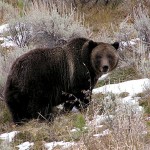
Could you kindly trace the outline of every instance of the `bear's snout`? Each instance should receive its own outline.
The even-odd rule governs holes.
[[[100,65],[100,70],[102,73],[106,73],[109,72],[109,60],[108,59],[104,57],[105,58],[101,60]]]
[[[104,65],[102,68],[102,72],[105,73],[107,73],[109,70],[109,66],[108,65]]]

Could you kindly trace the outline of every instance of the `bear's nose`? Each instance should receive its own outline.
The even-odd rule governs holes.
[[[103,72],[106,73],[108,71],[109,67],[106,65],[105,65],[101,68],[103,68]]]

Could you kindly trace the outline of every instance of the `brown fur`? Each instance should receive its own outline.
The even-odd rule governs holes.
[[[88,105],[91,98],[91,93],[99,77],[103,74],[113,70],[116,66],[118,62],[118,55],[117,51],[119,44],[115,42],[113,45],[105,43],[99,43],[83,38],[77,38],[72,40],[62,47],[59,47],[51,49],[35,49],[23,55],[16,60],[13,64],[9,73],[5,89],[5,100],[12,115],[14,123],[19,123],[33,118],[37,118],[39,114],[48,120],[51,119],[51,115],[53,107],[62,103],[64,103],[64,110],[71,110],[73,106],[75,106],[80,109],[81,108],[86,108]]]

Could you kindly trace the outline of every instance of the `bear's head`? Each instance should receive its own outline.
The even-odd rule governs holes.
[[[105,74],[111,71],[116,68],[117,65],[119,60],[119,56],[118,51],[117,51],[119,47],[119,43],[117,42],[116,42],[112,44],[105,43],[101,42],[98,43],[91,40],[85,43],[83,47],[84,51],[88,52],[90,57],[90,63],[92,68],[96,74],[102,76],[100,75]]]

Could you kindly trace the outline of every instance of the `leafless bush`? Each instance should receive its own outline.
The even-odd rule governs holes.
[[[148,10],[144,7],[144,5],[137,7],[135,7],[134,12],[133,19],[132,16],[129,16],[124,20],[120,23],[119,32],[118,30],[115,34],[118,39],[120,39],[120,43],[121,49],[120,51],[121,63],[122,66],[127,66],[129,65],[133,67],[138,74],[142,77],[149,77],[150,75],[150,60],[149,62],[150,54],[150,27],[149,29],[150,19],[148,14]],[[134,25],[131,21],[131,24],[130,21],[131,20],[134,19]]]
[[[136,52],[137,54],[136,45],[138,41],[139,41],[136,29],[135,29],[133,24],[131,23],[130,22],[131,17],[130,15],[126,17],[119,25],[119,28],[116,32],[115,30],[114,34],[117,40],[120,41],[120,49],[119,54],[120,52],[120,58],[121,66],[123,67],[131,65],[131,67],[134,63],[133,57]]]
[[[90,8],[96,6],[104,6],[111,5],[112,9],[113,8],[119,5],[123,0],[63,0],[68,3],[68,2],[71,3],[72,3],[73,7],[78,8],[76,7],[81,7],[82,8],[86,7]]]
[[[18,22],[17,24],[15,23],[10,25],[9,27],[9,31],[11,35],[10,39],[16,43],[20,48],[23,47],[28,46],[29,44],[29,42],[31,38],[31,34],[30,30],[31,32],[31,26],[30,28],[27,24]]]
[[[140,39],[144,42],[147,47],[147,50],[150,51],[150,18],[148,10],[144,5],[140,5],[137,7],[135,7],[133,12],[134,18],[134,24],[135,28],[137,31]]]
[[[112,127],[112,133],[113,139],[115,142],[116,143],[114,148],[118,146],[119,147],[123,149],[129,148],[127,149],[133,149],[134,146],[135,148],[136,149],[142,149],[144,150],[144,138],[146,130],[146,126],[143,119],[143,114],[139,108],[139,104],[137,104],[131,105],[131,102],[125,103],[127,104],[121,104],[124,102],[120,102],[118,101],[117,103],[116,112],[113,119],[112,118],[112,122],[110,126]]]
[[[111,94],[103,98],[103,105],[104,109],[103,110],[103,114],[105,117],[105,121],[101,122],[102,125],[105,126],[105,129],[109,129],[109,134],[95,138],[93,137],[93,133],[98,133],[100,129],[92,127],[90,131],[90,128],[89,131],[88,135],[84,136],[84,143],[86,148],[102,149],[106,149],[110,150],[115,149],[120,150],[124,150],[128,149],[131,150],[133,149],[148,150],[148,147],[146,147],[145,140],[145,136],[147,131],[145,123],[143,117],[143,112],[141,108],[138,103],[139,102],[133,103],[130,101],[136,101],[136,98],[134,98],[129,101],[130,102],[124,101],[117,96]],[[95,118],[97,118],[97,112],[99,111],[95,111]]]
[[[138,44],[137,49],[137,53],[133,53],[134,55],[133,54],[133,59],[135,63],[135,66],[139,74],[143,77],[148,77],[149,79],[150,75],[150,54],[149,50],[147,53],[148,48],[146,43],[145,45],[145,41],[143,44],[143,41],[140,41]]]
[[[127,65],[133,65],[134,69],[138,72],[140,76],[145,77],[150,77],[150,28],[149,23],[150,25],[150,19],[149,15],[148,10],[143,4],[139,4],[137,8],[136,6],[133,11],[133,16],[134,24],[131,23],[127,25],[127,23],[123,22],[122,21],[122,25],[126,28],[125,29],[123,32],[119,32],[119,37],[121,40],[122,46],[121,57],[124,62],[126,62]],[[130,25],[129,31],[126,27],[128,26]]]
[[[84,16],[79,14],[73,9],[72,8],[68,9],[66,7],[63,2],[61,6],[61,8],[57,5],[53,3],[48,3],[48,4],[41,1],[38,2],[34,1],[26,12],[24,17],[19,20],[23,20],[19,23],[17,22],[15,28],[14,24],[10,26],[10,31],[12,38],[13,41],[20,46],[29,45],[33,45],[36,47],[54,47],[54,46],[63,44],[65,40],[66,41],[71,38],[80,36],[84,37],[88,37],[89,35],[90,30],[84,26]],[[19,27],[17,27],[18,24],[19,24]]]

